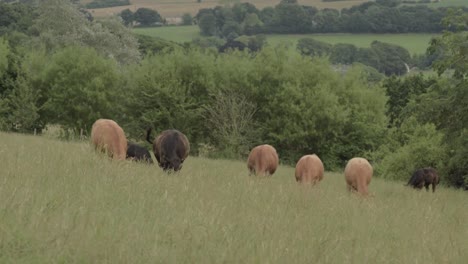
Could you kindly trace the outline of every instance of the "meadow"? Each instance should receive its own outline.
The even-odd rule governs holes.
[[[372,197],[364,199],[346,191],[342,172],[327,172],[323,181],[313,188],[298,185],[294,179],[294,168],[283,166],[270,178],[248,177],[245,161],[212,160],[200,157],[188,157],[180,173],[167,175],[157,167],[125,161],[117,162],[96,154],[87,142],[66,142],[45,137],[0,133],[0,214],[0,263],[261,263],[465,263],[468,258],[467,192],[441,187],[436,192],[416,191],[403,186],[403,182],[392,182],[374,178],[369,186]]]
[[[162,16],[167,18],[176,17],[180,17],[185,13],[189,13],[195,16],[201,8],[212,8],[219,5],[234,1],[212,0],[203,0],[199,3],[195,0],[174,0],[170,1],[164,0],[131,0],[131,5],[96,9],[89,9],[94,17],[103,17],[120,13],[123,9],[128,9],[135,11],[139,8],[149,8],[157,10]],[[320,0],[298,0],[299,4],[305,5],[314,6],[320,9],[327,8],[341,9],[346,8],[366,2],[368,0],[354,0],[330,2],[323,2]],[[281,0],[243,0],[239,2],[248,2],[254,4],[259,9],[269,6],[276,6]],[[81,0],[80,2],[84,4],[92,1],[90,0]]]
[[[447,7],[468,6],[468,1],[464,0],[442,0],[438,2],[433,2],[425,4],[423,4],[434,8],[441,7]]]
[[[399,45],[405,48],[412,54],[423,54],[429,45],[429,41],[433,37],[438,35],[436,34],[361,34],[338,33],[334,34],[291,34],[287,35],[273,34],[266,35],[267,43],[272,45],[276,45],[281,43],[295,46],[298,40],[302,38],[309,37],[332,44],[343,43],[347,43],[352,44],[358,47],[370,47],[370,44],[375,40],[393,44]],[[137,28],[133,29],[134,33],[156,37],[180,43],[185,42],[189,42],[196,37],[200,37],[198,26],[173,26],[169,27],[145,28]]]

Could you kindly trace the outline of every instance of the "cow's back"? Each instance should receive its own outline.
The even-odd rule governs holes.
[[[277,153],[275,148],[267,144],[263,144],[265,145],[260,145],[253,148],[250,153],[248,159],[247,163],[249,170],[255,174],[266,175],[272,175],[276,170],[278,166],[279,160]]]
[[[296,165],[295,174],[296,181],[306,183],[315,183],[323,179],[324,171],[324,167],[322,162],[317,155],[313,154],[314,155],[306,155],[300,158]]]
[[[127,147],[127,141],[123,130],[115,121],[108,119],[99,119],[92,125],[91,136],[91,140],[93,144],[98,150],[106,152],[111,157],[121,160],[125,159],[126,155]]]

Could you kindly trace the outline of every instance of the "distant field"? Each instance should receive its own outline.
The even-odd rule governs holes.
[[[136,28],[132,30],[138,34],[146,35],[154,37],[157,37],[168,40],[181,43],[186,42],[190,42],[194,38],[200,36],[199,31],[199,26],[167,26],[165,27],[160,27],[154,28],[156,27],[144,28]]]
[[[305,35],[267,35],[267,40],[269,44],[275,45],[281,43],[289,43],[292,45],[296,45],[298,39],[306,37],[312,37],[318,40],[333,44],[340,43],[348,43],[353,44],[359,47],[369,47],[371,42],[375,40],[400,45],[407,49],[412,54],[423,54],[428,46],[429,41],[435,34],[307,34]],[[177,42],[189,42],[195,37],[200,36],[198,26],[179,26],[175,27],[143,28],[133,29],[137,33],[152,36],[156,36],[165,39]]]
[[[343,174],[327,172],[322,182],[313,188],[295,183],[293,167],[281,166],[271,178],[263,179],[248,176],[245,161],[212,160],[190,156],[179,174],[166,175],[156,166],[112,161],[95,153],[88,143],[65,142],[39,137],[0,133],[0,263],[438,263],[465,263],[468,258],[467,192],[441,187],[435,192],[417,191],[403,186],[403,182],[390,182],[374,177],[369,189],[373,197],[366,199],[347,193]]]
[[[167,18],[178,17],[185,13],[190,13],[195,16],[199,9],[206,8],[210,8],[223,4],[218,0],[202,0],[200,4],[195,0],[130,0],[131,4],[132,5],[107,8],[95,9],[90,9],[94,17],[102,17],[120,13],[123,10],[127,8],[134,11],[142,7],[151,8],[157,10],[162,16]],[[320,0],[299,0],[298,2],[303,5],[315,6],[320,9],[327,8],[341,9],[346,8],[366,2],[368,0],[354,0],[330,2],[323,2]],[[267,6],[273,6],[278,4],[281,0],[249,0],[247,1],[243,0],[239,2],[249,2],[253,4],[258,8],[261,9]],[[90,2],[90,0],[82,0],[81,3],[85,3]]]
[[[430,7],[441,7],[458,6],[468,6],[468,0],[441,0],[440,2],[436,2],[425,4],[426,5]]]
[[[299,39],[306,37],[311,37],[317,40],[332,44],[343,43],[347,43],[352,44],[358,47],[369,47],[372,42],[376,40],[383,42],[399,45],[407,49],[412,54],[421,54],[425,52],[429,44],[430,39],[437,34],[309,34],[305,35],[267,35],[267,42],[274,45],[280,43],[290,43],[295,45]]]

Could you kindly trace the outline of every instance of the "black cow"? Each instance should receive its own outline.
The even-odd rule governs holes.
[[[182,168],[182,164],[189,154],[190,148],[189,142],[187,138],[184,134],[177,130],[173,129],[164,131],[159,134],[153,142],[150,138],[151,131],[151,127],[147,131],[147,141],[153,144],[153,151],[158,162],[160,167],[165,171],[170,170],[178,171]]]
[[[149,163],[153,163],[153,161],[149,152],[147,149],[137,144],[132,142],[128,142],[127,152],[126,153],[126,157],[127,159],[131,159],[136,161],[140,161]]]
[[[425,187],[428,192],[429,188],[429,184],[430,186],[432,183],[432,188],[433,192],[435,192],[436,186],[439,182],[440,180],[439,176],[437,172],[434,168],[428,167],[426,168],[422,168],[415,171],[406,185],[408,186],[409,185],[416,189],[421,189]]]

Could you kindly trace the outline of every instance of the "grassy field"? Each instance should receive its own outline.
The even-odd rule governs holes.
[[[402,46],[408,50],[412,54],[421,54],[425,52],[428,46],[430,39],[437,34],[343,34],[316,34],[294,35],[267,35],[267,41],[269,44],[276,45],[280,43],[288,43],[295,46],[297,42],[300,38],[309,37],[332,44],[341,43],[348,43],[353,44],[358,47],[369,47],[372,41],[377,40]],[[177,42],[189,42],[195,37],[200,36],[198,26],[176,26],[171,27],[145,28],[139,28],[133,29],[135,33],[158,37]]]
[[[0,133],[0,220],[0,263],[329,263],[465,263],[468,258],[467,192],[440,187],[435,193],[407,189],[402,183],[373,179],[370,188],[373,198],[363,199],[346,192],[343,175],[339,173],[326,173],[324,180],[313,188],[296,185],[291,167],[281,166],[273,177],[266,179],[248,177],[245,162],[228,161],[189,157],[179,175],[165,175],[158,167],[128,162],[114,162],[94,153],[88,143],[70,143],[39,137]]]
[[[195,16],[199,9],[206,8],[212,8],[218,5],[223,5],[223,0],[202,0],[200,4],[195,0],[174,0],[170,1],[166,0],[131,0],[131,5],[115,7],[95,9],[90,9],[94,17],[103,17],[119,13],[123,10],[128,8],[133,11],[143,7],[157,10],[162,16],[167,18],[174,17],[179,17],[186,13],[190,13]],[[339,9],[346,8],[366,2],[368,0],[354,0],[330,2],[323,2],[320,0],[299,0],[298,2],[303,5],[315,6],[320,9],[325,8],[330,8]],[[280,0],[243,0],[239,2],[248,2],[254,4],[259,9],[269,6],[274,6],[278,4]],[[92,0],[81,0],[80,3],[87,3]]]
[[[468,1],[464,0],[442,0],[438,2],[434,2],[426,4],[427,6],[436,8],[439,7],[450,7],[455,6],[453,7],[460,6],[468,6]]]

